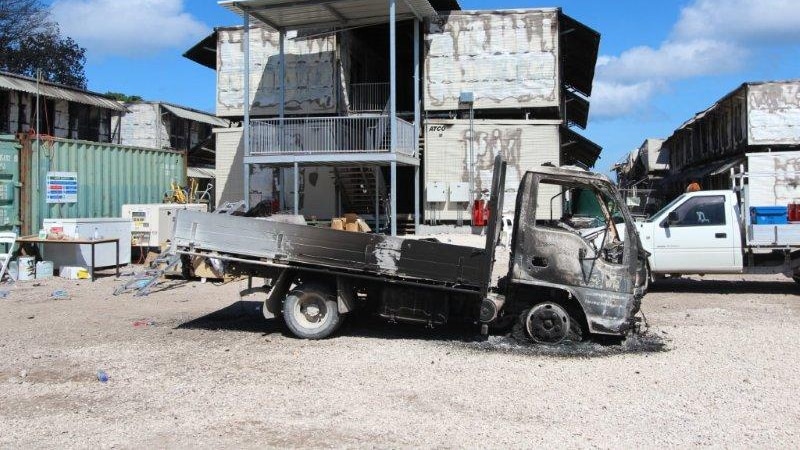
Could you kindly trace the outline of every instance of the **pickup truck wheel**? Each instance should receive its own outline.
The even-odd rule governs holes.
[[[537,343],[550,344],[556,344],[561,342],[569,335],[571,327],[571,322],[569,314],[560,305],[550,302],[546,302],[535,305],[529,310],[522,313],[521,318],[527,337]]]
[[[283,316],[287,326],[294,335],[303,339],[323,339],[333,334],[341,324],[342,318],[339,314],[336,300],[334,295],[329,288],[316,284],[302,284],[288,294],[284,302],[283,311]]]

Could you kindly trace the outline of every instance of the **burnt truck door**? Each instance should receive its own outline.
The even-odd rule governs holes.
[[[507,162],[499,155],[494,159],[494,168],[489,202],[490,216],[486,236],[485,250],[486,259],[485,270],[481,282],[481,297],[486,298],[492,285],[492,276],[496,250],[499,243],[502,227],[505,187],[505,178]]]
[[[579,303],[585,315],[590,332],[605,334],[622,334],[633,325],[633,317],[638,310],[640,293],[636,287],[639,258],[639,243],[632,219],[608,180],[593,174],[561,169],[541,169],[545,173],[529,172],[524,179],[524,186],[517,198],[516,224],[518,232],[514,236],[510,278],[513,283],[565,291]]]

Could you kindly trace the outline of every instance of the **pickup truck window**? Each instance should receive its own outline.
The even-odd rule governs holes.
[[[726,225],[725,210],[725,200],[724,196],[700,196],[691,198],[674,210],[676,211],[679,221],[670,223],[670,226],[703,226]]]
[[[651,222],[655,221],[660,220],[666,217],[665,211],[669,210],[676,204],[683,200],[686,194],[682,194],[670,202],[660,210],[656,213],[649,217],[645,222]]]

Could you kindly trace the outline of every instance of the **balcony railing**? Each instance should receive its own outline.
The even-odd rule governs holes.
[[[275,155],[361,153],[391,153],[390,116],[358,116],[350,117],[260,119],[251,121],[251,156]],[[397,152],[413,157],[417,155],[417,143],[414,139],[414,124],[397,118]]]
[[[390,88],[389,83],[352,83],[349,88],[350,98],[350,110],[354,112],[371,112],[380,113],[384,110],[390,97]]]

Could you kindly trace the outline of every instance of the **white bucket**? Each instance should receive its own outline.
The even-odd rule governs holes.
[[[53,277],[54,272],[53,265],[53,261],[42,261],[37,263],[36,264],[36,272],[35,277],[37,280],[42,279],[48,279]]]
[[[18,281],[29,281],[35,279],[35,271],[36,267],[35,262],[35,257],[29,256],[20,256],[18,259]]]

